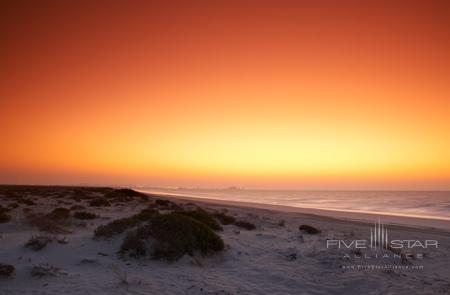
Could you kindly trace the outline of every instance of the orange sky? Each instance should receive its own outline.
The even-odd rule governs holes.
[[[0,5],[0,125],[2,138],[0,152],[0,183],[125,184],[273,187],[316,189],[450,189],[450,4],[446,1],[231,1],[2,1]]]

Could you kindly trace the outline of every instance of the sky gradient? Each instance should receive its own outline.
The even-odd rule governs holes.
[[[0,5],[1,40],[0,55],[0,124],[2,139],[0,153],[0,183],[68,184],[218,186],[238,185],[247,187],[325,189],[450,189],[450,5],[448,1],[357,1],[2,1]]]

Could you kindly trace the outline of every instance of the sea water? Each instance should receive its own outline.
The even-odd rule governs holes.
[[[157,188],[138,188],[142,191],[152,193],[161,193],[165,194],[199,198],[204,198],[220,200],[246,202],[251,202],[274,205],[280,205],[303,208],[308,208],[354,212],[395,215],[450,220],[450,191],[311,191],[289,190],[263,190],[241,189],[187,189]]]

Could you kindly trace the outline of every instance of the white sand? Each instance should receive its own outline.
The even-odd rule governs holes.
[[[256,224],[257,229],[253,231],[242,230],[233,225],[224,226],[224,231],[219,233],[226,243],[226,251],[209,257],[198,256],[192,257],[186,256],[174,263],[144,259],[120,259],[116,256],[124,234],[102,241],[93,240],[93,230],[100,224],[104,224],[116,218],[130,216],[148,205],[137,202],[132,202],[122,207],[110,207],[94,209],[85,205],[88,211],[100,214],[103,218],[88,222],[86,227],[77,227],[76,222],[70,227],[71,233],[66,235],[68,244],[52,243],[42,250],[36,252],[24,247],[25,242],[38,230],[25,224],[21,207],[12,211],[13,221],[0,225],[0,262],[16,266],[16,275],[12,278],[0,279],[0,294],[246,294],[450,294],[450,234],[447,230],[418,227],[408,227],[396,225],[388,225],[390,237],[400,239],[439,240],[439,249],[424,249],[425,259],[409,259],[405,265],[393,257],[381,259],[342,258],[349,250],[342,251],[326,249],[326,239],[367,239],[372,224],[310,214],[315,210],[309,210],[302,213],[279,207],[250,208],[253,204],[233,204],[225,202],[202,200],[188,200],[211,210],[227,209],[229,214]],[[61,269],[57,276],[39,278],[31,276],[30,268],[40,263],[48,263]],[[387,265],[408,266],[410,270],[368,270],[342,269],[343,265]],[[39,204],[32,207],[34,211],[48,212],[52,208],[60,206],[53,199],[40,199]],[[309,224],[323,231],[317,235],[310,235],[300,232],[297,227],[302,224]],[[411,270],[416,266],[423,266],[422,270]],[[280,220],[285,220],[285,226],[278,225]],[[6,202],[0,198],[0,205],[6,206]],[[101,256],[99,252],[109,255]]]

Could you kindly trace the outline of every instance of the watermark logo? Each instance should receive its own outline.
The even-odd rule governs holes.
[[[369,270],[387,269],[392,270],[423,270],[423,265],[416,265],[418,259],[423,260],[426,254],[427,249],[439,248],[439,244],[437,240],[403,239],[399,239],[398,236],[404,237],[407,232],[394,231],[388,232],[388,227],[379,220],[374,222],[368,231],[367,235],[367,239],[326,239],[326,248],[331,249],[338,250],[338,255],[343,262],[339,268],[346,269]]]
[[[370,248],[374,249],[381,248],[388,249],[389,242],[388,237],[388,233],[387,228],[385,228],[384,224],[382,224],[380,219],[379,218],[378,222],[379,223],[375,222],[374,226],[375,227],[370,229]]]
[[[326,248],[351,249],[370,249],[376,251],[387,249],[385,250],[412,249],[419,249],[438,248],[439,244],[437,240],[402,239],[391,239],[386,226],[379,219],[370,230],[370,234],[369,239],[355,239],[351,240],[335,239],[327,239],[326,244]]]

